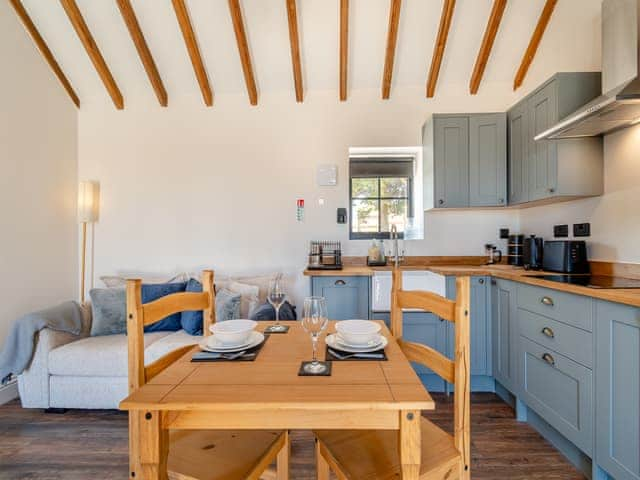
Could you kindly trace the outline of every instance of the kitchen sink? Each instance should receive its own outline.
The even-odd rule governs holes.
[[[428,271],[403,271],[403,290],[419,290],[428,291],[442,296],[446,296],[446,277],[442,275]],[[377,271],[372,276],[371,311],[386,312],[390,311],[390,300],[392,284],[392,271]]]

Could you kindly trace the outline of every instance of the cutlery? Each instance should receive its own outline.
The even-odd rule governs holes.
[[[335,357],[340,360],[345,360],[351,358],[356,358],[377,359],[385,359],[384,353],[352,353],[348,354],[340,353],[330,348],[329,347],[329,352]]]
[[[231,354],[223,353],[219,353],[207,352],[210,354],[205,357],[211,359],[216,359],[235,360],[241,358],[247,359],[255,357],[257,353],[246,353],[247,351],[245,350],[243,351]]]

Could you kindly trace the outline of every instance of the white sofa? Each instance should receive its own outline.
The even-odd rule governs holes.
[[[78,336],[46,329],[39,333],[33,359],[28,369],[18,376],[18,385],[22,406],[28,408],[117,409],[120,401],[126,397],[128,391],[127,338],[125,334],[90,337],[91,313],[90,308],[83,308],[83,332]],[[198,343],[202,337],[192,336],[181,330],[177,332],[158,332],[145,334],[145,363],[149,364],[170,351],[185,345]]]

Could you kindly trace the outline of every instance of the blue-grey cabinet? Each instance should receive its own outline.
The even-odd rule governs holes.
[[[507,204],[507,178],[506,113],[494,113],[492,114],[479,114],[469,116],[469,203],[470,207],[491,206],[501,206]]]
[[[602,138],[596,137],[556,141],[544,140],[535,141],[534,137],[549,128],[581,106],[601,94],[600,74],[596,72],[565,72],[556,74],[508,111],[508,153],[509,203],[514,204],[543,200],[556,197],[601,195],[603,191],[603,147]]]
[[[487,114],[436,114],[423,128],[425,195],[425,208],[459,208],[489,206],[503,206],[507,204],[507,143],[506,113],[489,113]]]
[[[312,295],[326,297],[329,318],[333,320],[358,319],[369,319],[369,296],[370,292],[368,276],[314,276],[312,279]]]
[[[470,350],[471,372],[472,376],[492,376],[492,346],[490,314],[490,277],[477,276],[471,278],[470,321],[470,327],[471,345]],[[456,277],[447,277],[446,296],[452,300],[456,298]],[[454,324],[449,327],[448,349],[447,354],[453,358],[454,350]]]
[[[491,287],[492,299],[492,356],[493,374],[496,380],[502,384],[508,390],[514,393],[516,386],[516,378],[517,370],[516,366],[517,354],[517,305],[516,300],[517,284],[508,280],[494,279]]]
[[[628,306],[601,301],[596,302],[596,365],[595,369],[596,389],[596,436],[595,459],[599,467],[603,469],[616,480],[640,480],[640,309]]]
[[[434,185],[436,208],[456,208],[469,206],[469,119],[465,116],[436,116],[434,120],[434,135],[433,139],[434,157]]]
[[[518,204],[528,201],[528,148],[529,140],[527,110],[527,103],[526,99],[510,109],[507,114],[508,124],[508,140],[507,144],[508,152],[508,178],[509,204]]]

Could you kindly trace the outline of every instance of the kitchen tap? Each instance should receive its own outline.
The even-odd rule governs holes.
[[[394,266],[396,269],[403,260],[404,262],[404,252],[400,253],[399,251],[398,236],[397,228],[395,224],[391,226],[390,238],[393,243],[393,250]]]

